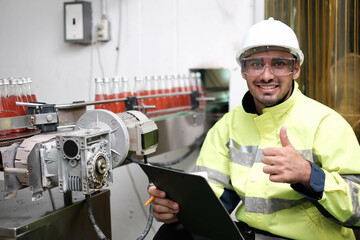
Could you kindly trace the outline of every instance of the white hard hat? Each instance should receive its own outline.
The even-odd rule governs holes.
[[[268,20],[264,20],[257,23],[251,27],[247,32],[243,40],[241,50],[237,54],[236,59],[241,67],[241,59],[249,56],[255,53],[260,52],[274,50],[278,50],[287,51],[296,56],[302,65],[304,58],[303,52],[300,50],[298,40],[293,30],[288,26],[280,21],[274,20],[271,16]]]

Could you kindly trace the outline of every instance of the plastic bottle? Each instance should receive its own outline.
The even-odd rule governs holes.
[[[19,78],[18,81],[18,86],[17,86],[19,94],[20,94],[22,100],[21,101],[25,103],[29,102],[28,99],[25,88],[24,87],[23,82],[23,78]],[[25,114],[27,113],[27,107],[23,107]]]
[[[4,88],[3,81],[4,80],[0,79],[0,118],[4,118],[9,116],[8,115],[6,111],[6,99],[4,95]],[[11,130],[0,130],[0,136],[2,136],[6,135],[11,134]],[[2,128],[0,125],[0,129]]]
[[[95,101],[97,101],[108,100],[108,96],[104,93],[103,84],[103,79],[99,78],[95,78]],[[96,104],[95,107],[95,109],[106,109],[106,105],[104,104]]]
[[[172,93],[176,93],[176,87],[174,85],[175,83],[173,79],[174,79],[174,75],[166,75],[166,80],[167,84],[166,84],[169,89],[169,93],[172,94]],[[176,107],[178,103],[178,99],[177,96],[171,95],[169,98],[170,104],[169,102],[169,106],[170,108],[174,108]]]
[[[13,78],[14,79],[10,79],[9,98],[8,107],[9,109],[8,110],[13,112],[15,116],[22,116],[26,114],[25,111],[24,107],[14,104],[17,102],[22,102],[21,94],[17,79]],[[17,129],[13,129],[12,132],[21,132],[26,130],[26,128],[21,128]]]
[[[104,95],[108,96],[107,97],[107,99],[111,99],[110,97],[111,93],[110,88],[111,88],[110,83],[110,79],[108,77],[104,77],[106,78],[103,78],[103,85]],[[110,111],[113,111],[113,104],[111,103],[106,103],[105,106],[106,109]]]
[[[27,100],[27,102],[31,102],[32,98],[31,100],[31,96],[28,92],[27,85],[28,83],[27,78],[23,77],[25,78],[22,78],[22,83],[23,81],[22,87],[22,91],[25,96]]]
[[[152,78],[150,76],[146,76],[145,79],[144,96],[154,95],[151,93],[154,93],[152,81]],[[148,99],[144,99],[144,104],[147,105],[155,105],[155,99],[153,98],[146,98]],[[148,112],[154,111],[154,109],[147,109]]]
[[[110,96],[110,99],[116,99],[121,98],[121,93],[120,78],[118,77],[113,77],[112,80],[112,92]],[[114,102],[112,105],[113,112],[116,113],[120,113],[121,111],[121,103],[123,102]]]
[[[5,117],[12,117],[17,115],[15,113],[10,111],[10,97],[9,93],[10,89],[10,83],[9,79],[5,78],[4,80],[3,78],[3,85],[2,94],[4,101],[3,105],[5,110],[7,111],[7,116]]]
[[[200,72],[196,72],[196,78],[197,88],[199,92],[200,97],[206,97],[206,94],[204,86],[202,83],[201,77],[201,73]],[[199,102],[199,108],[205,108],[206,104],[206,102],[202,100],[202,101]]]
[[[132,95],[130,86],[129,81],[127,77],[123,77],[122,80],[122,94],[124,98],[131,97]],[[123,104],[123,110],[121,111],[126,111],[125,102],[121,102],[123,103],[122,106]]]
[[[177,88],[178,93],[184,93],[185,91],[184,84],[182,79],[182,75],[179,74],[176,76]],[[180,95],[180,102],[181,102],[180,106],[186,106],[186,95]]]
[[[167,75],[163,76],[160,76],[161,87],[162,87],[164,95],[165,94],[170,94],[171,88],[169,78],[169,76]],[[168,109],[171,108],[171,97],[169,96],[165,97],[163,97],[164,107],[164,109]]]
[[[189,77],[185,74],[184,73],[181,77],[181,80],[183,84],[183,88],[184,92],[190,92],[190,88]],[[186,94],[188,95],[183,95],[184,97],[184,105],[188,107],[189,107],[188,110],[191,109],[190,96],[190,94]]]
[[[196,73],[192,72],[193,73],[190,73],[189,77],[190,87],[190,91],[199,91],[197,90],[196,79]]]
[[[18,83],[18,79],[15,78],[10,80],[10,93],[9,91],[10,101],[9,106],[10,110],[14,110],[17,114],[19,116],[25,115],[25,111],[23,106],[16,105],[15,103],[18,102],[22,102],[23,100],[21,96],[22,95],[20,86]]]
[[[144,81],[143,77],[135,77],[134,82],[134,88],[133,92],[134,96],[138,97],[143,96],[144,96],[145,92],[144,94]],[[140,98],[138,101],[138,105],[141,105],[143,101]]]
[[[156,76],[154,76],[153,79],[153,86],[154,90],[153,93],[154,95],[158,95],[163,94],[164,91],[163,90],[162,84],[160,80],[160,77]],[[155,100],[156,110],[161,110],[165,109],[165,105],[164,98],[162,97],[155,97]]]
[[[178,93],[178,85],[176,80],[176,76],[174,75],[170,75],[170,78],[171,92],[173,94],[171,98],[172,106],[173,108],[180,107],[181,105],[181,99],[179,95],[174,95]]]
[[[31,78],[27,78],[27,83],[28,93],[30,93],[31,97],[31,101],[33,102],[37,102],[37,98],[34,92],[33,93],[32,84],[32,80]]]

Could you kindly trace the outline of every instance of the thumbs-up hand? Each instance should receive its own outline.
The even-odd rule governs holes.
[[[287,135],[287,130],[285,126],[283,126],[280,131],[280,140],[283,147],[270,147],[263,150],[263,155],[262,161],[266,166],[263,167],[263,172],[270,175],[269,176],[270,181],[277,182],[293,184],[296,183],[301,183],[307,187],[309,186],[311,171],[311,167],[310,163],[301,157],[297,152],[291,143]]]

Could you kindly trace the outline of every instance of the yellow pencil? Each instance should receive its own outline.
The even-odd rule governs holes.
[[[151,196],[148,201],[143,205],[146,206],[149,204],[154,200],[155,196]]]

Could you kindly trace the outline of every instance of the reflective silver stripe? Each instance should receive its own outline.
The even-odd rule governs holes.
[[[244,146],[240,145],[235,141],[232,139],[230,139],[228,144],[227,145],[229,149],[229,154],[230,162],[231,162],[247,167],[251,167],[254,163],[256,159],[256,155],[258,151],[258,146]]]
[[[239,145],[235,140],[231,139],[230,138],[228,145],[227,143],[228,148],[230,146],[244,153],[256,153],[258,148],[258,146],[247,146]]]
[[[230,162],[232,162],[246,167],[250,167],[254,164],[256,155],[256,151],[255,153],[245,153],[240,151],[233,148],[229,148],[229,154]]]
[[[261,158],[263,157],[262,151],[263,150],[258,148],[258,146],[247,146],[239,145],[235,140],[231,139],[230,139],[227,145],[229,149],[229,157],[231,162],[241,165],[241,166],[250,167],[256,162],[257,163],[261,162]],[[316,164],[316,165],[321,166],[318,156],[313,153],[312,150],[297,150],[297,151],[301,157]]]
[[[233,190],[233,188],[231,184],[230,183],[230,177],[227,175],[216,170],[201,166],[196,166],[195,169],[196,172],[207,172],[208,174],[208,182],[218,185],[222,186],[230,190]]]
[[[297,151],[301,157],[309,161],[314,163],[319,166],[321,166],[321,164],[319,160],[318,156],[313,153],[312,150],[297,150]]]
[[[346,179],[344,179],[347,183],[349,187],[351,195],[353,208],[352,212],[352,216],[345,221],[344,224],[348,226],[350,226],[354,225],[360,221],[360,210],[358,192],[359,192],[359,188],[357,184],[353,182]]]
[[[274,198],[268,199],[261,198],[255,197],[245,197],[245,202],[244,200],[245,208],[245,212],[253,213],[270,214],[284,209],[288,209],[301,204],[307,201],[307,200],[303,198],[298,200],[290,200]]]
[[[360,175],[358,174],[350,175],[352,174],[344,174],[340,176],[346,180],[348,180],[355,183],[360,184]]]

